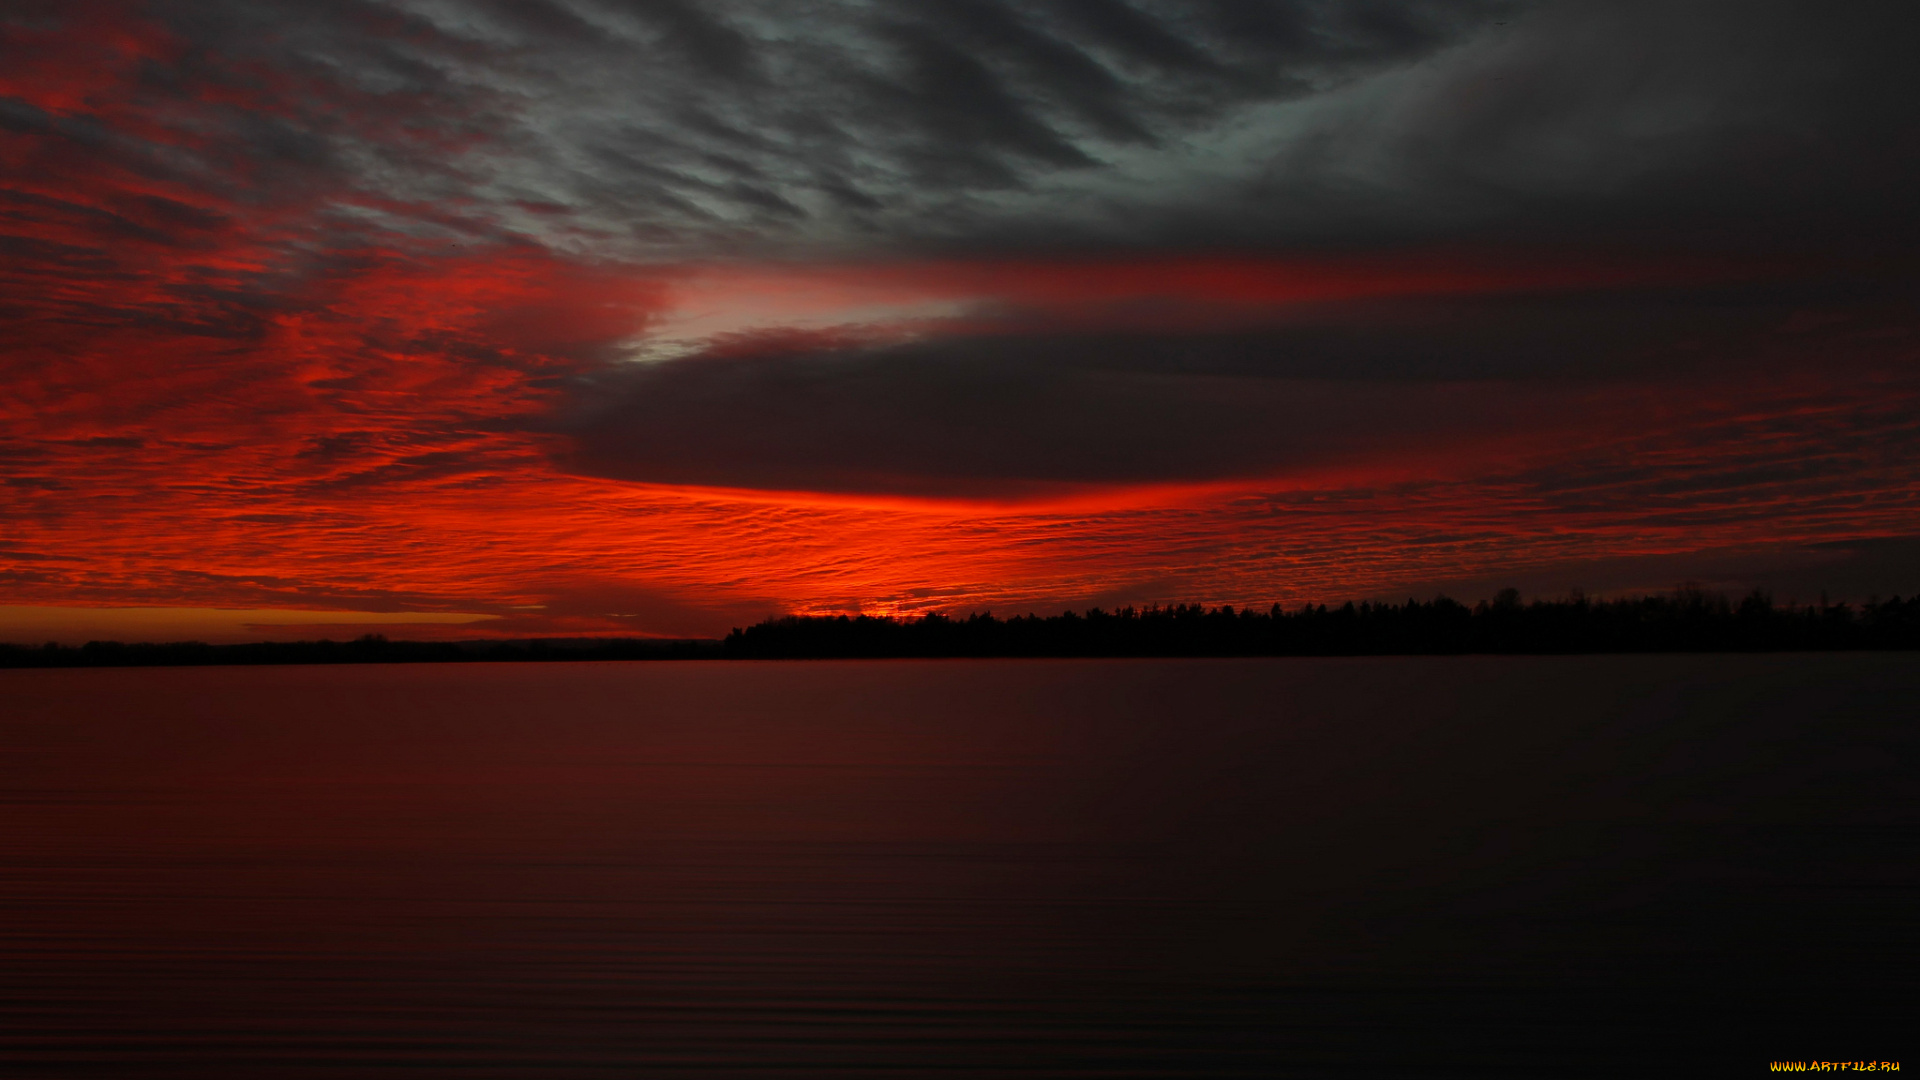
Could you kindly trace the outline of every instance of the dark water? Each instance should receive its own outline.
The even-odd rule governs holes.
[[[1897,1059],[1911,1044],[1920,926],[1920,802],[1916,802],[1920,657],[1828,656],[440,666],[0,672],[0,1064],[24,1076],[453,1077],[1569,1075],[1683,1060],[1743,1076],[1780,1057]]]

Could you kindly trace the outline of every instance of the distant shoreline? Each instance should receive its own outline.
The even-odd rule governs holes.
[[[544,639],[452,641],[390,640],[377,634],[344,641],[333,640],[212,644],[202,642],[132,643],[93,641],[81,646],[21,646],[0,644],[0,668],[76,668],[307,665],[385,663],[532,662],[623,660],[723,659],[720,639]]]
[[[1777,606],[1762,592],[1734,602],[1715,594],[1684,588],[1672,594],[1603,601],[1579,597],[1523,603],[1513,589],[1471,608],[1443,597],[1427,603],[1318,605],[1289,610],[1185,605],[998,619],[988,613],[955,620],[938,614],[904,619],[864,616],[785,617],[734,630],[724,639],[547,638],[498,641],[404,641],[370,635],[348,641],[249,642],[236,644],[90,642],[80,647],[0,645],[0,668],[38,668],[316,664],[772,659],[1245,657],[1266,656],[1509,655],[1900,650],[1920,649],[1920,596],[1850,605]]]

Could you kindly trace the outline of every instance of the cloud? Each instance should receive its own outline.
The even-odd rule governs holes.
[[[587,475],[706,486],[992,498],[1041,496],[1062,486],[1281,478],[1332,468],[1373,468],[1390,457],[1456,462],[1530,430],[1549,440],[1604,426],[1623,439],[1666,414],[1665,394],[1710,395],[1734,372],[1753,385],[1785,378],[1818,355],[1826,392],[1850,400],[1845,382],[1900,370],[1917,338],[1910,285],[1805,265],[1659,259],[1643,264],[1543,258],[1536,253],[1447,253],[1355,263],[1165,262],[931,264],[812,269],[791,266],[774,277],[728,279],[663,302],[662,333],[712,332],[709,341],[679,340],[676,360],[600,370],[578,387],[557,429],[575,440],[566,466]],[[840,313],[843,323],[782,330],[798,314]],[[675,304],[699,308],[705,322],[678,319]],[[772,325],[738,324],[759,311]]]
[[[0,23],[0,583],[19,602],[474,612],[572,627],[721,628],[753,611],[1044,605],[1097,596],[1244,603],[1718,550],[1731,556],[1920,535],[1914,418],[1916,116],[1910,5],[1327,2],[980,0],[943,4],[646,0],[348,0],[10,4]]]
[[[457,613],[184,608],[160,607],[104,608],[0,605],[0,641],[36,645],[51,641],[72,645],[92,640],[232,642],[277,637],[346,638],[365,633],[435,637],[461,632],[462,628],[491,621],[491,616]]]
[[[1887,136],[1914,125],[1913,75],[1896,45],[1914,26],[1909,5],[1867,2],[1832,11],[1780,0],[1744,4],[1321,2],[978,0],[935,5],[820,2],[799,18],[787,4],[666,0],[496,0],[434,5],[354,0],[338,4],[244,3],[24,8],[0,24],[7,64],[0,121],[39,145],[36,171],[51,178],[104,165],[163,188],[107,208],[116,228],[175,238],[221,223],[258,230],[267,211],[314,240],[379,227],[452,239],[512,236],[558,249],[637,261],[863,250],[1383,246],[1487,235],[1586,242],[1836,244],[1871,218],[1879,235],[1910,233],[1914,212],[1902,193],[1916,163],[1909,141]]]
[[[157,176],[173,176],[250,203],[315,195],[424,226],[515,231],[544,242],[609,245],[632,257],[797,243],[835,245],[943,221],[948,229],[1001,216],[995,193],[1041,189],[1056,175],[1106,171],[1117,147],[1179,154],[1186,137],[1254,103],[1301,98],[1448,47],[1508,4],[1351,5],[1289,0],[1268,5],[972,1],[938,5],[823,2],[797,17],[787,4],[744,2],[693,5],[674,0],[498,0],[432,5],[353,0],[329,5],[213,2],[183,8],[118,4],[16,11],[4,26],[13,124],[50,128]]]

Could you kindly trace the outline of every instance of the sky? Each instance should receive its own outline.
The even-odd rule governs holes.
[[[1920,592],[1920,65],[1920,10],[1908,3],[1325,0],[175,0],[164,3],[12,0],[0,9],[0,641],[351,636],[710,635],[783,613],[1038,612],[1160,603],[1256,604],[1666,590],[1682,582],[1806,601]]]

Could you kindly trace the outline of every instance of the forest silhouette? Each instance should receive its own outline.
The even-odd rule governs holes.
[[[592,638],[441,642],[394,641],[373,634],[350,641],[255,642],[238,644],[89,642],[80,647],[0,645],[0,667],[88,667],[422,662],[963,657],[1144,657],[1523,654],[1874,650],[1920,649],[1920,596],[1844,604],[1776,605],[1767,593],[1755,591],[1737,602],[1697,588],[1684,587],[1670,594],[1595,601],[1581,595],[1525,602],[1513,588],[1471,607],[1443,596],[1426,602],[1253,607],[1177,605],[998,618],[987,612],[954,619],[938,613],[912,618],[869,616],[788,616],[733,630],[723,640],[597,639]]]
[[[1524,603],[1516,589],[1471,607],[1442,596],[1430,602],[1309,605],[1293,610],[1182,605],[998,619],[987,613],[954,620],[937,614],[905,620],[860,616],[788,617],[733,631],[722,644],[729,656],[774,658],[988,656],[1209,656],[1513,654],[1920,649],[1920,596],[1864,603],[1776,606],[1769,595],[1757,591],[1736,603],[1697,588],[1685,587],[1671,594],[1596,601],[1580,596]]]

